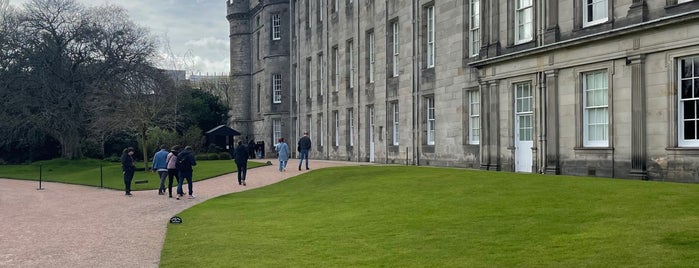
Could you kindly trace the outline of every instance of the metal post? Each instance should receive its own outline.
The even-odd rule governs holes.
[[[43,165],[38,166],[40,167],[39,182],[39,188],[36,190],[45,190],[42,187],[42,174]]]

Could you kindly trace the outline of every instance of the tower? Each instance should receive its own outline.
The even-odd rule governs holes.
[[[227,0],[227,19],[229,23],[230,55],[230,66],[231,84],[233,95],[230,113],[229,125],[240,132],[244,138],[251,135],[253,131],[251,124],[251,91],[253,90],[252,83],[252,56],[251,33],[249,9],[249,0]]]
[[[229,124],[232,128],[237,129],[242,135],[241,139],[253,139],[258,142],[263,141],[265,145],[265,151],[271,151],[278,138],[291,136],[288,130],[291,99],[290,86],[291,82],[290,67],[290,10],[289,1],[279,0],[271,1],[227,0],[227,18],[230,29],[230,54],[232,87],[234,96],[231,106],[231,118]]]

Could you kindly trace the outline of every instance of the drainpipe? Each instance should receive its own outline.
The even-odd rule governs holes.
[[[362,78],[362,72],[357,72],[357,86],[356,95],[357,103],[355,111],[355,115],[353,119],[356,120],[357,124],[356,128],[352,130],[357,132],[356,133],[357,138],[355,142],[356,146],[356,154],[355,161],[360,163],[361,147],[361,131],[359,131],[361,128],[361,93],[360,95],[361,90]],[[361,66],[361,38],[362,34],[361,27],[361,15],[360,0],[356,0],[357,20],[357,57],[357,62],[356,66]],[[358,70],[361,68],[357,68]]]
[[[417,5],[419,0],[413,0],[412,3],[412,43],[412,79],[412,93],[413,103],[412,107],[413,111],[412,125],[413,129],[413,136],[412,140],[413,148],[413,154],[414,164],[418,166],[420,165],[420,152],[418,148],[420,143],[419,139],[419,131],[416,123],[419,118],[417,118],[417,112],[420,109],[415,107],[418,103],[417,91],[419,84],[419,74],[420,70],[419,66],[420,62],[419,56],[420,54],[416,51],[419,46],[415,45],[421,40],[418,28],[417,20],[419,19]]]

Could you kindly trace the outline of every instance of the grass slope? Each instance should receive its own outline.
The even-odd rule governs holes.
[[[31,180],[39,180],[41,165],[41,176],[43,181],[48,181],[93,186],[99,187],[101,182],[105,188],[124,190],[124,186],[123,177],[120,163],[109,162],[92,159],[76,160],[54,159],[55,160],[41,161],[26,165],[0,165],[0,178],[7,178]],[[194,167],[194,181],[198,181],[237,171],[235,163],[231,160],[208,160],[206,161],[197,161],[197,166]],[[132,184],[132,190],[147,190],[158,189],[159,185],[159,177],[157,173],[149,171],[137,171],[134,177],[134,181],[148,180],[148,183],[140,184]],[[247,168],[252,168],[264,165],[264,164],[250,161]],[[101,172],[99,167],[102,166]]]
[[[218,197],[180,213],[184,224],[169,225],[161,259],[162,267],[341,267],[354,266],[377,267],[610,267],[690,267],[699,264],[699,185],[654,182],[434,168],[365,166],[316,170],[268,187]]]

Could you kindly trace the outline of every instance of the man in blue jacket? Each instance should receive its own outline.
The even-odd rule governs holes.
[[[153,171],[158,173],[160,180],[159,192],[157,193],[160,195],[164,195],[165,191],[165,180],[168,174],[167,165],[167,158],[168,152],[165,145],[160,145],[160,151],[156,152],[153,158],[152,169]]]

